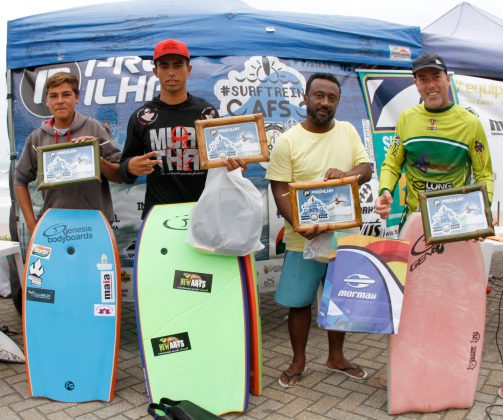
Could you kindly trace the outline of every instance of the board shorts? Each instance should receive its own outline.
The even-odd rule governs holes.
[[[311,259],[303,259],[303,252],[293,251],[287,251],[285,255],[284,263],[280,278],[279,284],[275,294],[275,301],[280,304],[285,306],[298,308],[308,306],[315,302],[319,286],[323,283],[326,275],[328,264]]]

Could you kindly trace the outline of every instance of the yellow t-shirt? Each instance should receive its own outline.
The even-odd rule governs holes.
[[[336,168],[343,171],[348,171],[362,163],[370,162],[361,140],[354,126],[348,122],[336,120],[333,128],[325,133],[313,133],[305,130],[300,123],[279,136],[272,152],[265,177],[270,180],[284,182],[304,182],[322,179],[329,168]],[[294,232],[292,226],[285,221],[285,234],[286,250],[303,251],[304,247],[304,238],[299,234]]]

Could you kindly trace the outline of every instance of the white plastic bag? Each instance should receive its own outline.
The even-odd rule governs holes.
[[[204,191],[199,200],[192,210],[186,242],[200,251],[226,255],[243,256],[260,250],[265,247],[260,241],[262,229],[262,198],[260,193],[252,183],[242,175],[241,167],[229,173],[226,168],[209,169]]]
[[[320,262],[327,263],[330,259],[334,251],[333,245],[334,235],[334,231],[329,231],[318,235],[310,240],[305,240],[304,244],[304,248],[303,255],[304,259],[314,259]]]
[[[334,258],[337,246],[337,239],[342,236],[359,234],[360,232],[358,227],[337,230],[339,231],[329,231],[318,235],[312,239],[304,241],[304,248],[303,255],[304,259],[314,259],[320,262],[327,263],[333,258]]]

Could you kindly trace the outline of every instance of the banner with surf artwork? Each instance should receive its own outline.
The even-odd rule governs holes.
[[[415,86],[412,73],[408,70],[363,70],[357,69],[370,122],[370,130],[372,134],[377,174],[380,174],[380,170],[388,149],[393,142],[396,123],[401,112],[422,102],[421,98]],[[405,178],[403,173],[394,191],[394,199],[391,209],[391,214],[387,221],[387,228],[386,237],[397,237],[400,222],[405,202]],[[454,102],[458,103],[455,86],[451,77],[450,96]]]
[[[454,78],[459,99],[459,103],[471,112],[478,116],[484,128],[487,138],[491,154],[492,165],[494,177],[494,194],[492,200],[492,209],[494,217],[501,225],[501,204],[503,200],[503,121],[501,113],[501,107],[503,104],[503,82],[494,80],[461,75],[455,75]]]
[[[189,93],[205,99],[215,106],[220,116],[241,116],[256,113],[263,113],[269,152],[273,149],[278,136],[304,119],[306,115],[304,100],[305,84],[311,74],[322,71],[336,75],[341,84],[343,93],[337,112],[337,119],[351,122],[363,138],[364,121],[367,117],[358,78],[355,72],[355,64],[286,59],[273,56],[227,56],[223,57],[194,57],[191,61],[193,69],[188,84]],[[124,146],[129,118],[141,105],[159,94],[159,81],[152,71],[153,61],[140,57],[128,56],[63,63],[12,70],[12,89],[15,148],[19,157],[29,134],[51,115],[45,103],[43,87],[48,77],[59,71],[70,71],[78,77],[80,86],[80,101],[76,110],[100,121],[109,127],[119,148]],[[112,225],[117,241],[124,280],[124,289],[132,300],[132,288],[131,273],[145,194],[145,177],[140,177],[134,185],[110,183],[115,215]],[[284,255],[283,222],[268,191],[268,181],[264,178],[267,162],[249,164],[245,175],[261,193],[264,204],[263,226],[260,240],[266,247],[255,255],[258,260],[279,259]],[[192,127],[166,126],[152,134],[156,138],[167,144],[173,152],[172,163],[184,173],[201,170],[195,132]],[[23,249],[27,248],[29,237],[25,223],[21,216],[19,227],[20,241]],[[42,205],[42,197],[32,182],[30,192],[36,213]],[[180,143],[176,139],[179,133],[187,133],[189,141]]]
[[[348,235],[339,239],[335,258],[330,261],[326,277],[317,321],[320,326],[329,330],[333,330],[385,334],[394,334],[398,333],[405,284],[410,250],[409,242],[358,235]]]

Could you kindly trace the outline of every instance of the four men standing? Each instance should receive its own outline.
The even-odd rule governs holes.
[[[160,96],[137,109],[130,117],[122,157],[111,141],[110,132],[97,122],[81,115],[74,108],[79,99],[78,82],[70,74],[59,74],[50,78],[46,86],[47,102],[53,117],[30,135],[16,169],[16,191],[28,228],[32,232],[36,224],[27,185],[36,178],[36,148],[42,145],[68,140],[79,141],[88,136],[101,137],[103,156],[101,163],[105,181],[99,186],[79,186],[76,191],[54,189],[44,193],[44,210],[50,207],[101,209],[113,221],[113,213],[107,179],[119,182],[133,183],[139,175],[147,175],[147,187],[142,218],[154,204],[197,201],[204,187],[207,172],[200,168],[194,125],[195,120],[218,116],[216,109],[208,102],[189,93],[186,84],[192,70],[188,48],[182,41],[168,39],[157,44],[154,51],[154,73],[160,81]],[[356,129],[349,123],[334,119],[341,95],[341,86],[336,77],[327,73],[314,73],[307,82],[304,99],[307,113],[306,119],[280,136],[273,151],[266,175],[270,181],[277,208],[286,221],[286,256],[279,286],[275,296],[278,303],[289,307],[288,327],[294,358],[278,380],[281,387],[288,388],[298,383],[306,367],[306,347],[311,320],[311,307],[316,298],[318,287],[324,280],[328,265],[303,258],[304,241],[323,233],[324,229],[317,225],[302,235],[292,230],[292,210],[288,193],[288,182],[336,179],[353,175],[358,176],[360,185],[371,178],[371,165]],[[392,194],[404,165],[407,179],[406,214],[418,209],[418,192],[465,185],[469,180],[472,169],[476,183],[486,183],[491,198],[493,179],[488,144],[484,131],[477,117],[449,100],[449,77],[443,58],[426,53],[415,61],[413,66],[414,82],[424,103],[403,112],[397,124],[395,136],[381,170],[380,195],[376,202],[376,210],[382,218],[389,217]],[[328,369],[359,380],[367,378],[367,372],[345,358],[343,354],[344,332],[328,331],[329,354],[325,365]],[[247,168],[245,163],[236,158],[227,162],[228,169]]]

